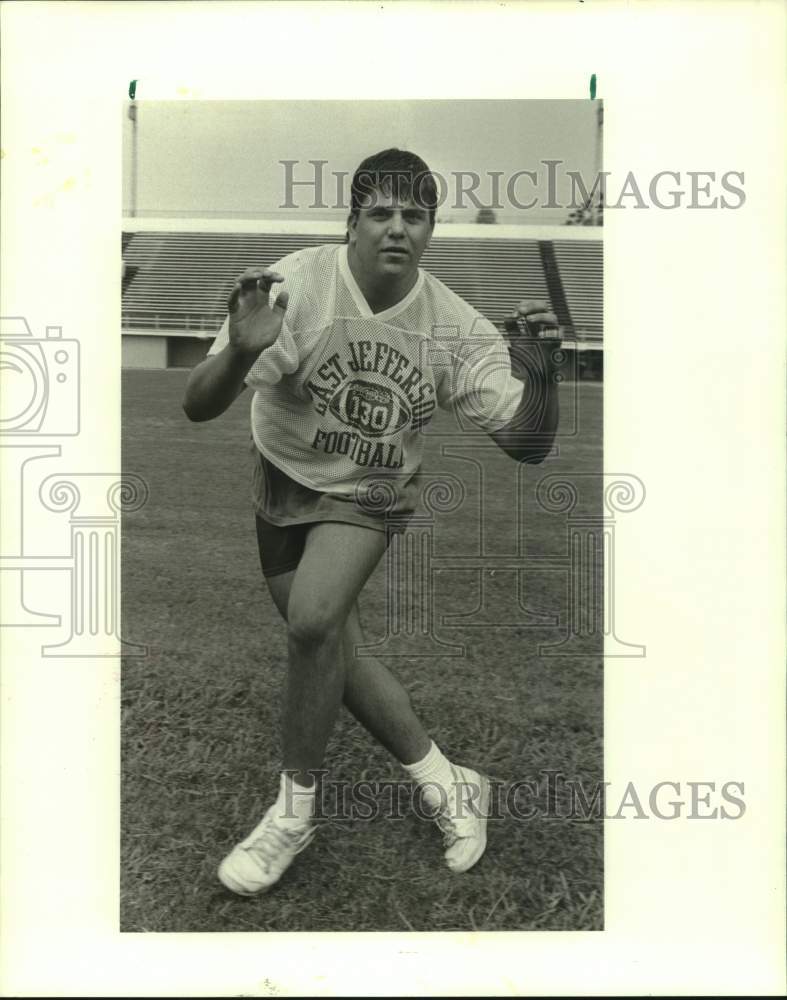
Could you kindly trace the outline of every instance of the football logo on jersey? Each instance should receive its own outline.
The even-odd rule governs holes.
[[[356,379],[350,382],[332,398],[329,409],[338,419],[369,437],[380,437],[395,433],[411,421],[411,414],[406,401],[398,394],[387,387]]]

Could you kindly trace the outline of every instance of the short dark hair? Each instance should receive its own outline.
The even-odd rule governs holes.
[[[414,153],[396,148],[390,148],[374,154],[364,159],[355,172],[351,186],[351,215],[357,215],[365,197],[374,190],[393,191],[397,198],[412,200],[417,206],[428,210],[430,222],[434,226],[437,203],[437,188],[435,179],[425,161]]]

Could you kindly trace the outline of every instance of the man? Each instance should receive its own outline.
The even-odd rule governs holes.
[[[255,389],[250,413],[255,450],[254,499],[262,571],[275,604],[287,622],[289,658],[283,718],[283,766],[278,797],[257,827],[222,862],[218,875],[227,888],[248,896],[269,889],[314,835],[315,771],[322,768],[326,745],[342,703],[394,755],[417,784],[444,837],[446,864],[457,873],[471,868],[485,851],[489,784],[484,774],[451,763],[428,737],[400,683],[380,661],[355,654],[363,640],[356,599],[388,546],[385,513],[396,512],[398,524],[413,510],[424,428],[438,405],[456,409],[519,461],[540,462],[550,451],[557,425],[557,398],[549,367],[549,343],[522,339],[510,352],[496,328],[418,264],[433,232],[438,192],[426,163],[412,153],[388,149],[363,161],[353,179],[347,243],[307,249],[287,256],[271,268],[251,267],[240,276],[229,298],[227,318],[206,359],[190,374],[183,406],[190,420],[210,420],[226,410],[247,385]],[[522,303],[507,325],[529,337],[557,324],[544,303]],[[389,483],[391,500],[383,513],[368,502],[370,478]]]

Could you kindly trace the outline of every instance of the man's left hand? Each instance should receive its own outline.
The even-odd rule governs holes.
[[[522,300],[511,315],[507,316],[504,321],[505,330],[510,335],[515,336],[519,335],[528,338],[553,339],[558,337],[558,321],[556,315],[551,311],[549,303],[542,301],[532,301]]]

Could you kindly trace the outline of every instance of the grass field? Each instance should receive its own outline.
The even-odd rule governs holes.
[[[603,841],[601,820],[565,819],[562,787],[550,790],[544,771],[558,771],[590,790],[602,779],[602,638],[584,657],[538,656],[538,643],[558,639],[561,629],[520,627],[440,628],[441,639],[466,645],[466,656],[391,660],[434,739],[454,761],[482,768],[499,782],[537,781],[538,815],[528,820],[506,814],[490,822],[488,853],[474,869],[458,877],[443,867],[439,834],[431,824],[415,816],[323,819],[316,839],[269,895],[250,900],[234,897],[216,881],[216,867],[226,851],[258,822],[278,786],[280,697],[286,662],[286,634],[260,577],[249,497],[248,401],[244,398],[216,422],[190,425],[180,407],[186,372],[125,371],[123,378],[123,470],[143,476],[151,489],[147,506],[123,520],[123,635],[150,648],[147,658],[125,660],[122,680],[123,726],[121,927],[125,931],[588,930],[603,927]],[[560,456],[528,470],[522,518],[527,555],[559,557],[566,549],[566,518],[539,510],[532,495],[537,481],[547,473],[601,473],[602,394],[600,384],[579,384],[579,435],[560,443]],[[404,773],[345,712],[327,751],[332,779],[401,781]],[[490,544],[505,552],[514,507],[510,461],[490,443],[492,473],[502,484],[483,514]],[[455,513],[437,517],[435,553],[468,553],[479,527],[470,484],[467,503]],[[440,615],[471,610],[475,603],[473,573],[439,573],[436,601]],[[554,572],[527,576],[527,604],[566,617],[566,577]],[[381,563],[361,603],[364,622],[371,639],[384,634],[386,573]],[[459,474],[468,465],[443,457],[436,437],[429,439],[424,468]],[[600,510],[600,484],[588,503]]]

